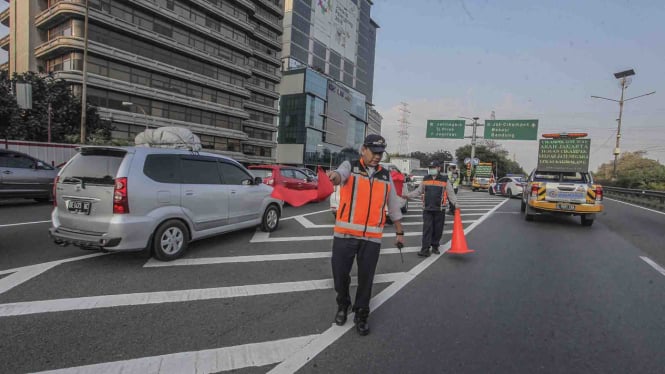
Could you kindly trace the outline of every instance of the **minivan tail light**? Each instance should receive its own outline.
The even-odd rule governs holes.
[[[596,191],[595,189],[596,195],[596,201],[602,201],[603,199],[603,190],[601,186],[596,186]]]
[[[56,195],[57,185],[59,181],[59,176],[56,176],[54,180],[52,193],[53,205],[55,207],[57,207],[57,197]]]
[[[128,200],[127,191],[127,180],[126,176],[121,178],[116,178],[115,183],[113,197],[113,214],[128,214],[129,212]]]

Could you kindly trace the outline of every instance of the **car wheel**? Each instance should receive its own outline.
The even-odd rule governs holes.
[[[507,189],[507,196],[509,199],[513,197],[512,191],[509,187],[509,189]]]
[[[585,215],[581,215],[581,222],[582,226],[592,226],[594,219],[590,218],[589,218]]]
[[[494,190],[490,187],[488,191],[489,193],[489,195],[495,195],[495,194]]]
[[[269,205],[266,209],[263,215],[261,225],[261,230],[265,232],[272,232],[276,230],[279,224],[279,220],[280,216],[279,209],[274,205]]]
[[[533,221],[534,219],[534,215],[529,213],[531,209],[527,206],[525,206],[524,215],[525,220],[528,221]]]
[[[154,255],[158,260],[165,261],[170,261],[182,256],[188,247],[189,237],[189,233],[185,224],[178,220],[169,220],[160,225],[155,232],[153,243],[153,251]]]
[[[520,210],[523,214],[525,212],[526,208],[526,203],[522,200],[521,203]]]

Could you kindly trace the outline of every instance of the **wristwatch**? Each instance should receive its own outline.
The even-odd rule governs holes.
[[[404,236],[404,233],[403,232],[399,233],[401,232],[396,232],[396,235]]]

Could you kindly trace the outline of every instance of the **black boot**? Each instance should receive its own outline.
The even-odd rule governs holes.
[[[368,335],[370,331],[369,322],[368,324],[369,309],[362,308],[356,311],[354,319],[355,326],[358,333],[362,336]]]
[[[439,255],[440,253],[439,248],[438,246],[434,246],[433,248],[432,246],[432,253],[435,254]]]
[[[347,315],[349,310],[349,306],[340,306],[342,305],[338,306],[338,310],[335,316],[335,323],[339,326],[340,326],[344,325],[347,320]]]
[[[429,257],[430,255],[429,247],[424,247],[426,248],[422,248],[417,254],[418,256],[423,257]]]

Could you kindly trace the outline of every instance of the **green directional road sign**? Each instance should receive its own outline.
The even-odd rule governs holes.
[[[538,124],[538,119],[533,119],[531,120],[485,120],[484,131],[484,139],[507,140],[537,140]]]
[[[541,139],[539,144],[538,163],[537,170],[542,171],[571,172],[588,172],[590,144],[591,139],[581,139],[571,138],[569,139]]]
[[[463,139],[465,131],[465,120],[428,120],[427,125],[426,138],[440,138]]]

